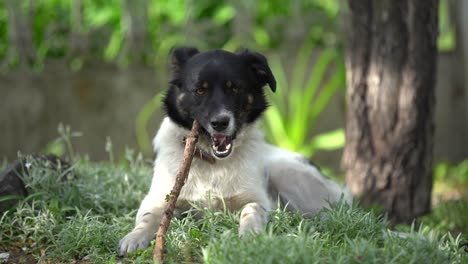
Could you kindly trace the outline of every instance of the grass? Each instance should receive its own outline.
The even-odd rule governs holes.
[[[441,231],[446,232],[450,231],[455,234],[459,233],[468,234],[468,160],[465,160],[455,164],[447,162],[438,162],[434,167],[433,203],[434,207],[432,213],[429,215],[422,217],[421,221]]]
[[[406,227],[405,235],[390,230],[388,223],[381,217],[356,206],[352,207],[338,203],[311,219],[303,219],[297,215],[281,211],[274,212],[264,234],[239,238],[237,234],[238,213],[213,212],[200,208],[204,213],[200,220],[190,216],[172,221],[168,236],[167,259],[169,263],[401,263],[466,263],[468,256],[459,246],[465,238],[461,235],[443,234],[425,225],[417,227]],[[18,255],[27,256],[30,262],[73,263],[115,263],[120,260],[116,257],[118,241],[132,228],[136,211],[142,198],[148,190],[151,176],[150,164],[129,153],[125,161],[118,163],[91,163],[83,158],[72,165],[72,174],[60,173],[39,162],[32,161],[28,176],[23,176],[31,194],[14,208],[0,217],[0,253],[9,251],[12,259]],[[124,263],[152,263],[151,248],[133,253],[124,259]]]

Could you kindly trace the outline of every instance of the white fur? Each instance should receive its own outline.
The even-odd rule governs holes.
[[[268,214],[278,202],[275,198],[280,197],[287,200],[287,208],[303,214],[313,214],[327,205],[327,201],[338,201],[345,189],[335,183],[323,177],[316,168],[306,163],[304,158],[296,153],[280,149],[266,143],[257,125],[253,124],[244,128],[233,143],[235,150],[227,159],[217,160],[214,165],[200,159],[194,158],[187,181],[182,190],[176,206],[180,211],[190,209],[189,202],[195,202],[214,209],[219,208],[219,200],[224,200],[229,210],[241,210],[241,214],[239,230],[240,235],[250,231],[261,232],[266,224]],[[120,241],[120,253],[125,254],[139,248],[146,248],[153,237],[166,205],[165,197],[172,189],[183,155],[183,148],[182,139],[190,132],[173,123],[169,118],[165,118],[153,142],[157,156],[154,167],[154,173],[150,190],[142,202],[136,217],[136,227]],[[198,145],[202,148],[209,150],[209,143],[201,136]],[[345,195],[345,199],[350,200],[349,195]]]

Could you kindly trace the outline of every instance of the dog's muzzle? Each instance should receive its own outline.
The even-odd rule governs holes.
[[[234,118],[232,112],[223,109],[216,115],[211,118],[209,125],[209,129],[207,129],[210,136],[210,142],[212,155],[216,158],[221,159],[228,157],[232,153],[233,149],[233,144],[234,138],[233,138],[235,123]]]

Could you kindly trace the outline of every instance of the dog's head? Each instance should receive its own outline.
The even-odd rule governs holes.
[[[276,82],[265,57],[258,53],[245,50],[235,53],[219,50],[204,52],[200,53],[196,48],[186,47],[173,49],[172,56],[173,73],[169,90],[165,97],[164,102],[168,116],[176,123],[190,130],[194,119],[198,121],[211,142],[211,152],[218,159],[227,158],[232,152],[236,136],[244,127],[258,119],[268,106],[264,94],[263,88],[267,83],[273,92],[276,88]]]

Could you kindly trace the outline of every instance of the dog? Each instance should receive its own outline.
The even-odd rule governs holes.
[[[235,53],[219,50],[201,52],[192,47],[178,47],[172,51],[172,78],[167,92],[163,100],[167,115],[163,121],[153,141],[156,157],[154,165],[154,173],[150,189],[137,211],[135,228],[119,241],[120,255],[148,247],[155,234],[167,204],[166,197],[172,189],[183,157],[184,139],[190,131],[193,121],[197,120],[202,127],[195,156],[192,163],[188,178],[177,201],[175,215],[189,209],[195,203],[216,210],[226,208],[232,211],[240,211],[239,235],[262,232],[268,220],[268,213],[278,205],[306,216],[315,214],[330,202],[338,201],[341,197],[350,202],[350,196],[343,187],[323,176],[319,170],[300,154],[278,148],[266,142],[258,126],[259,119],[268,106],[264,89],[267,84],[274,93],[276,89],[276,81],[265,56],[245,49]]]

